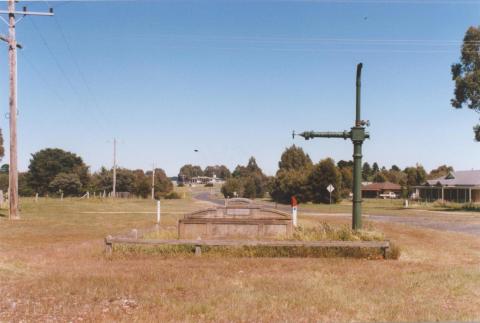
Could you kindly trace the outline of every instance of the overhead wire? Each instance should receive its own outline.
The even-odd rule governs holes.
[[[45,47],[50,56],[63,77],[77,98],[83,109],[88,113],[86,106],[82,102],[84,101],[82,96],[73,83],[71,79],[61,64],[58,58],[50,46],[43,34],[34,21],[34,19],[28,19],[36,32],[37,32],[42,43]],[[94,121],[97,125],[103,131],[104,126],[102,124],[98,119],[94,117],[94,112],[90,114],[93,118]]]
[[[95,106],[96,110],[101,115],[102,119],[106,119],[106,116],[103,110],[100,106],[98,102],[97,98],[84,73],[72,49],[69,41],[63,29],[60,24],[59,20],[55,14],[52,19],[56,22],[55,23],[58,31],[66,47],[71,59],[72,60],[83,83],[87,91]],[[51,6],[48,0],[43,0],[50,8]]]
[[[30,68],[37,76],[40,81],[44,84],[46,88],[48,88],[61,104],[65,105],[66,101],[65,100],[58,92],[47,80],[47,79],[44,75],[35,65],[32,61],[24,51],[18,51],[18,52],[22,58],[26,61]]]
[[[198,0],[176,0],[175,2],[199,2],[203,3],[212,2],[216,3],[221,2],[226,2],[230,3],[235,2],[243,3],[248,2],[257,2],[262,3],[269,2],[273,3],[278,2],[301,3],[318,3],[347,4],[423,4],[427,5],[436,4],[475,5],[480,4],[480,0],[214,0],[210,1]],[[83,2],[90,3],[106,3],[123,2],[127,3],[131,2],[140,3],[138,2],[159,3],[166,3],[173,2],[172,0],[50,0],[50,2],[56,2],[64,4],[67,3]],[[38,2],[44,0],[30,0],[27,2]]]

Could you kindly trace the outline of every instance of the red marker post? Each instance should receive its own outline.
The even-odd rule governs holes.
[[[291,200],[292,214],[292,218],[293,226],[296,227],[297,225],[297,210],[298,203],[294,195],[293,197],[292,195]]]

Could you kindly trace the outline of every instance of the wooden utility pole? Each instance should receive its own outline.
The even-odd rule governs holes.
[[[153,164],[152,171],[152,179],[151,196],[152,200],[156,199],[155,198],[155,187],[154,189],[155,185],[155,164]]]
[[[17,152],[17,52],[15,26],[15,0],[9,0],[8,4],[9,18],[9,70],[10,74],[9,79],[10,90],[9,101],[9,116],[10,138],[10,154],[9,177],[10,196],[9,197],[9,218],[13,220],[21,218],[18,211],[18,175]]]
[[[116,167],[117,169],[116,160],[116,138],[114,138],[113,145],[113,183],[112,194],[112,198],[115,198],[116,196]]]
[[[3,21],[8,24],[9,30],[8,37],[0,36],[0,40],[4,41],[8,44],[9,60],[9,84],[10,88],[9,99],[9,114],[10,142],[9,153],[10,157],[9,166],[9,219],[13,220],[20,219],[19,209],[18,184],[18,167],[17,132],[17,49],[22,47],[16,42],[16,33],[15,29],[17,24],[16,15],[20,15],[25,16],[29,15],[46,16],[53,16],[53,10],[51,9],[47,12],[28,12],[26,7],[23,7],[23,11],[15,11],[15,4],[16,0],[8,0],[8,11],[0,10],[0,15],[8,14],[8,21],[0,16]]]

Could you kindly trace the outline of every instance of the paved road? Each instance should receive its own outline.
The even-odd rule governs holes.
[[[396,215],[365,215],[368,220],[391,223],[397,223],[411,226],[420,227],[444,231],[456,232],[478,236],[480,237],[480,217],[473,218],[466,213],[457,212],[451,214],[444,212],[432,212],[430,216],[417,215],[419,216]],[[225,205],[225,200],[212,196],[207,192],[196,194],[195,198],[199,200],[213,203],[219,205]],[[304,214],[326,216],[350,217],[350,214],[340,214],[320,213],[312,211],[300,211]],[[290,212],[290,207],[287,205],[277,205],[278,209],[286,212]],[[267,207],[272,207],[274,203],[270,203],[260,203],[259,205]]]

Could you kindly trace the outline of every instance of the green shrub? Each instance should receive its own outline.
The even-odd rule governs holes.
[[[181,199],[181,197],[177,192],[173,191],[165,195],[165,199]]]

